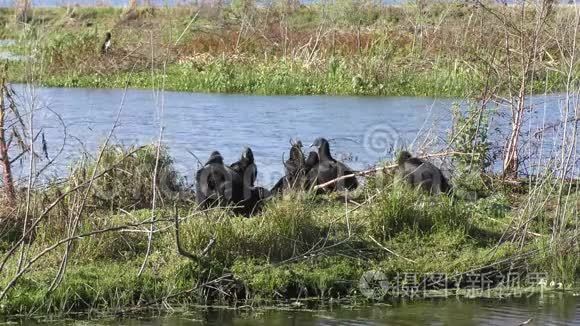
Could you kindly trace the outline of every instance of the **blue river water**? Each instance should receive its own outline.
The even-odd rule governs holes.
[[[111,142],[128,146],[157,143],[161,131],[161,142],[166,145],[175,161],[176,169],[191,181],[199,161],[205,162],[212,150],[219,150],[228,163],[238,159],[244,146],[249,146],[253,149],[258,167],[258,182],[265,186],[273,185],[283,173],[283,159],[287,158],[291,139],[300,139],[307,148],[317,136],[330,139],[332,155],[358,170],[368,168],[393,157],[396,150],[406,148],[415,153],[430,153],[446,150],[452,123],[452,105],[466,105],[459,100],[415,97],[281,96],[266,96],[175,92],[157,92],[150,90],[129,89],[126,93],[119,89],[99,89],[26,87],[16,84],[15,89],[22,108],[29,111],[34,106],[34,129],[45,134],[49,158],[55,158],[55,164],[46,173],[47,177],[63,174],[74,160],[84,153],[96,153],[119,117]],[[527,112],[522,139],[522,151],[534,157],[550,158],[558,155],[561,149],[563,130],[561,123],[566,112],[562,93],[530,99],[531,109]],[[507,110],[497,107],[490,107],[494,111],[489,129],[491,146],[500,150],[505,144],[510,130]],[[534,166],[538,160],[532,159],[522,166],[529,173],[541,172],[541,167]],[[573,161],[580,159],[580,151],[577,147]],[[569,123],[566,142],[572,141]],[[447,161],[435,161],[447,169]],[[544,129],[543,138],[533,136]],[[580,114],[571,110],[568,117]],[[574,175],[579,172],[576,163]]]

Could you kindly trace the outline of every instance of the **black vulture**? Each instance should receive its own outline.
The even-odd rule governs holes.
[[[105,39],[101,47],[101,54],[105,54],[106,53],[110,50],[111,46],[111,33],[109,32],[108,31],[105,35]]]
[[[301,173],[304,167],[305,162],[304,155],[302,151],[302,142],[299,140],[291,145],[289,159],[284,162],[286,176],[290,177],[295,178]]]
[[[296,178],[302,169],[304,165],[304,156],[302,150],[302,143],[299,139],[295,142],[291,141],[291,145],[289,158],[285,161],[283,161],[284,166],[285,174],[284,176],[280,178],[270,191],[271,193],[276,194],[282,193],[286,189],[292,188],[296,183]]]
[[[270,191],[262,187],[254,187],[247,189],[246,196],[241,202],[237,203],[236,207],[234,210],[235,213],[249,217],[260,212],[265,202],[271,195]]]
[[[318,166],[319,160],[317,152],[313,151],[311,151],[308,156],[308,157],[305,162],[305,170],[306,174],[305,179],[305,183],[306,189],[311,189],[315,184],[316,186],[316,182],[318,171]]]
[[[285,172],[285,176],[281,177],[271,191],[273,193],[280,193],[287,189],[303,189],[307,188],[307,174],[310,169],[316,163],[314,163],[309,166],[304,157],[304,153],[302,151],[302,142],[299,140],[292,144],[289,158],[284,162]]]
[[[442,192],[448,193],[451,189],[450,185],[440,169],[431,164],[413,156],[408,151],[402,151],[399,155],[397,161],[400,176],[410,185],[413,187],[420,187],[424,190],[433,194],[438,194]]]
[[[249,216],[258,212],[261,208],[263,203],[270,195],[269,191],[260,187],[254,187],[253,184],[256,178],[257,168],[255,167],[252,149],[246,148],[240,160],[230,166],[225,165],[221,154],[217,151],[212,152],[208,160],[201,169],[196,172],[196,199],[198,204],[203,208],[218,206],[222,207],[233,206],[233,212],[240,215]],[[248,180],[244,183],[244,177]]]
[[[223,156],[217,151],[213,151],[205,164],[196,174],[196,198],[197,202],[200,206],[205,208],[216,205],[223,206],[240,202],[243,198],[244,191],[241,177],[230,168],[223,163]]]
[[[349,168],[349,167],[333,158],[330,152],[330,147],[328,141],[323,138],[317,138],[311,146],[316,147],[319,161],[312,170],[310,174],[311,176],[315,176],[315,180],[314,184],[319,185],[335,179],[338,177],[355,173]],[[345,189],[352,190],[358,187],[358,180],[354,176],[342,180],[324,188],[327,190],[343,190]]]
[[[226,178],[225,168],[223,162],[223,158],[218,151],[213,151],[208,160],[201,169],[196,172],[196,199],[198,204],[202,207],[209,207],[224,199],[223,183],[224,185]]]
[[[230,165],[230,168],[241,176],[245,186],[249,187],[253,187],[257,177],[257,167],[254,161],[254,156],[252,151],[250,147],[245,147],[240,159],[236,162]]]
[[[233,182],[232,184],[235,188],[234,194],[241,194],[241,196],[234,196],[234,200],[232,202],[235,208],[233,209],[234,213],[248,217],[259,212],[261,209],[265,200],[270,197],[270,191],[261,187],[255,187],[254,185],[257,178],[257,168],[251,148],[245,147],[240,159],[236,162],[230,165],[230,169],[237,177],[232,178]],[[237,180],[241,180],[241,183],[235,182]]]
[[[286,176],[282,176],[271,189],[270,192],[273,194],[281,194],[286,187],[285,186],[287,185],[287,181]]]
[[[310,169],[312,168],[319,163],[319,160],[317,152],[313,151],[311,151],[305,162],[305,165],[306,169]]]

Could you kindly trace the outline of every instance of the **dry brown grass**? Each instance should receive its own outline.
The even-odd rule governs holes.
[[[331,57],[378,56],[389,64],[410,66],[419,71],[431,68],[439,62],[469,68],[482,75],[489,65],[504,66],[507,56],[518,56],[517,52],[507,52],[504,43],[506,28],[513,49],[518,49],[518,39],[529,42],[528,35],[534,27],[533,23],[535,12],[531,6],[526,9],[526,22],[521,23],[521,11],[519,7],[490,6],[477,8],[466,4],[430,4],[422,8],[411,6],[391,7],[368,3],[359,9],[312,6],[304,6],[295,10],[273,6],[256,8],[212,7],[136,8],[128,17],[126,12],[115,11],[100,13],[97,9],[45,14],[48,18],[37,22],[39,28],[49,33],[45,39],[49,45],[45,50],[48,73],[61,74],[74,68],[75,74],[108,74],[121,71],[143,71],[202,55],[213,57],[228,56],[265,58],[276,57],[325,61]],[[556,7],[554,16],[548,23],[548,30],[573,37],[567,27],[573,18],[572,10],[567,7]],[[103,34],[108,30],[113,33],[113,51],[104,57],[97,54]],[[546,54],[557,63],[560,57],[551,34],[545,33],[542,38]],[[50,48],[51,39],[65,34],[70,34],[70,40],[66,43]],[[497,84],[503,72],[498,69],[494,72]],[[522,32],[525,37],[517,38],[518,31]]]

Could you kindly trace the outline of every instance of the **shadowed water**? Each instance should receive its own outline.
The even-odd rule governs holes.
[[[392,157],[394,150],[402,147],[429,152],[445,149],[447,134],[452,122],[451,108],[454,100],[411,97],[349,97],[327,96],[259,96],[170,92],[156,93],[150,90],[91,89],[35,88],[15,85],[19,100],[25,110],[35,106],[34,128],[44,132],[50,159],[54,158],[64,146],[53,167],[47,171],[48,176],[63,175],[68,167],[82,152],[95,153],[119,118],[111,142],[127,145],[142,145],[156,142],[163,126],[162,141],[169,149],[178,170],[190,180],[198,166],[196,155],[204,163],[212,150],[219,150],[228,163],[237,161],[244,146],[252,146],[257,163],[259,184],[271,186],[283,173],[283,158],[287,158],[291,138],[300,138],[306,147],[317,137],[324,136],[330,140],[333,156],[344,161],[354,169],[363,169]],[[562,120],[563,112],[562,95],[553,95],[534,98],[534,111],[529,113],[524,132],[530,133]],[[523,142],[524,150],[543,143],[543,155],[547,157],[559,152],[561,128],[551,128],[541,141],[533,137]],[[509,131],[507,118],[498,116],[490,123],[494,136],[492,145],[502,147]],[[532,162],[527,162],[523,167],[533,169]]]
[[[95,322],[101,325],[222,325],[228,326],[232,325],[307,326],[354,325],[445,325],[462,326],[481,325],[516,326],[528,322],[526,325],[580,325],[580,297],[558,293],[551,295],[507,299],[503,300],[479,299],[470,300],[453,298],[444,300],[421,301],[364,307],[324,307],[320,310],[300,311],[290,309],[282,310],[249,310],[245,309],[240,311],[219,309],[190,309],[186,313],[163,317],[149,317],[122,319],[99,320]],[[37,323],[25,320],[24,325],[36,325]]]

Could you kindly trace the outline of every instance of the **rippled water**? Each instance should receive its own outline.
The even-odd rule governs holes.
[[[100,320],[92,322],[104,325],[221,325],[229,326],[233,325],[310,326],[351,325],[430,325],[434,326],[439,325],[466,326],[479,325],[516,326],[526,322],[531,326],[548,325],[580,325],[580,297],[560,293],[543,297],[517,298],[503,300],[479,299],[452,299],[398,303],[391,305],[380,305],[353,308],[332,306],[324,307],[320,310],[305,311],[289,310],[245,310],[240,311],[220,309],[192,309],[186,313],[164,317],[148,317],[128,319]],[[37,323],[25,320],[24,325],[36,325]],[[57,321],[60,325],[66,321]]]
[[[253,148],[258,167],[260,184],[270,186],[283,174],[283,154],[287,158],[290,138],[300,138],[306,147],[317,137],[323,136],[331,140],[331,149],[335,157],[346,161],[353,169],[363,169],[392,156],[394,149],[402,146],[415,149],[422,148],[431,153],[445,146],[446,133],[451,125],[451,107],[454,101],[428,98],[406,97],[277,96],[256,96],[173,92],[155,93],[150,90],[135,90],[95,89],[27,88],[21,85],[15,85],[20,101],[25,108],[35,107],[35,129],[45,132],[50,159],[56,155],[64,143],[64,150],[50,174],[62,174],[68,165],[84,151],[95,153],[111,129],[119,112],[119,119],[112,141],[130,145],[140,145],[156,142],[159,136],[160,126],[164,126],[162,142],[167,145],[179,171],[191,180],[198,163],[194,155],[204,162],[212,150],[219,150],[227,162],[237,161],[244,145]],[[535,98],[536,108],[525,128],[531,131],[560,120],[562,115],[561,95]],[[505,141],[503,137],[509,130],[506,119],[495,118],[491,127],[496,128],[494,145],[501,146]],[[558,148],[552,144],[559,138],[546,138],[544,156],[549,154]]]
[[[128,145],[152,143],[158,139],[160,123],[164,126],[163,142],[167,144],[179,170],[191,178],[198,162],[190,152],[204,162],[212,150],[219,150],[227,162],[233,162],[239,158],[243,146],[251,146],[257,161],[259,177],[263,184],[272,185],[281,175],[283,170],[282,159],[287,153],[290,139],[299,137],[307,147],[316,137],[323,136],[333,140],[331,145],[336,157],[348,159],[353,168],[362,168],[390,155],[389,151],[400,136],[411,142],[422,126],[426,117],[443,115],[452,102],[423,98],[393,98],[302,96],[255,96],[169,92],[158,94],[145,90],[131,90],[127,92],[122,109],[123,90],[39,88],[33,91],[34,95],[24,95],[22,101],[30,103],[29,97],[34,97],[36,106],[50,109],[38,110],[36,128],[43,128],[49,145],[49,151],[53,156],[61,144],[65,135],[57,113],[66,124],[66,145],[64,153],[58,160],[61,169],[83,151],[95,152],[111,129],[120,110],[120,118],[114,134],[114,141]],[[19,94],[32,94],[19,88]],[[384,137],[393,141],[382,142]]]

